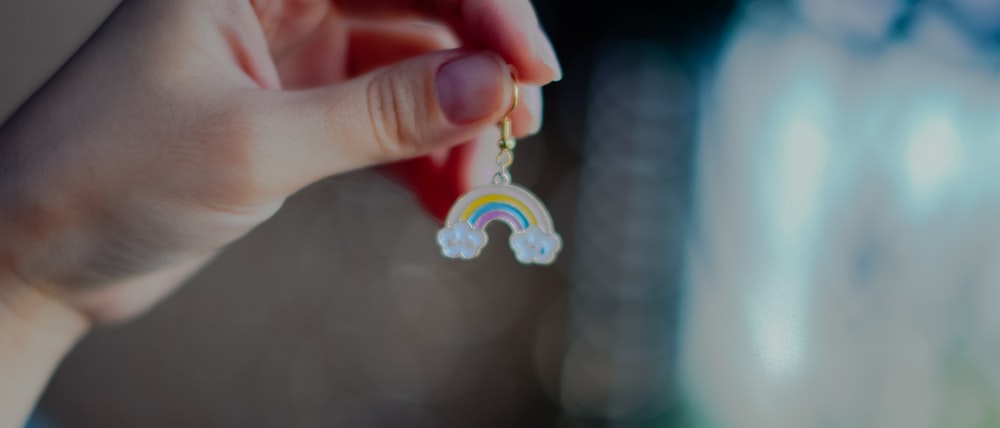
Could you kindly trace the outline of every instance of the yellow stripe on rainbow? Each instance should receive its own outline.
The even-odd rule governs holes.
[[[485,194],[469,203],[460,216],[460,220],[464,221],[468,221],[473,214],[481,207],[487,204],[494,203],[506,203],[515,207],[526,216],[530,224],[537,224],[537,220],[534,214],[526,205],[516,198],[507,195],[499,194]]]

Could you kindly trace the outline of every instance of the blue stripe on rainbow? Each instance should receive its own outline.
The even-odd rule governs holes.
[[[508,203],[502,202],[489,202],[481,206],[472,214],[468,220],[471,225],[480,230],[486,226],[489,222],[496,220],[502,220],[511,226],[513,230],[520,232],[528,229],[531,225],[526,215],[516,207]]]

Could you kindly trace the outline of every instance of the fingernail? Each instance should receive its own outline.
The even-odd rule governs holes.
[[[534,43],[536,54],[539,58],[554,74],[553,81],[559,81],[562,77],[562,70],[559,61],[549,38],[541,28],[536,28],[536,33]]]
[[[497,98],[504,96],[498,88],[503,86],[504,77],[500,62],[494,55],[483,52],[464,56],[451,60],[439,68],[436,78],[437,94],[440,106],[445,115],[452,123],[461,124],[472,122],[493,114],[499,104]]]
[[[524,86],[520,96],[521,100],[527,109],[532,119],[531,133],[534,134],[541,128],[542,122],[542,111],[543,107],[542,103],[541,88],[536,86]]]

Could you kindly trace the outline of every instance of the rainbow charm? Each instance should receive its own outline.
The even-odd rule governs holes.
[[[552,263],[561,248],[561,238],[554,230],[551,218],[546,208],[531,192],[517,185],[500,183],[475,188],[459,198],[449,211],[444,228],[440,229],[437,235],[437,241],[443,255],[449,258],[471,259],[477,257],[488,242],[488,237],[485,231],[486,226],[495,221],[507,224],[511,229],[509,243],[518,261],[524,264],[536,264],[547,265]]]

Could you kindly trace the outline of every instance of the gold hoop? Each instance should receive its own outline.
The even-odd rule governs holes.
[[[512,101],[510,107],[504,116],[504,120],[508,120],[510,116],[516,108],[519,100],[519,90],[516,72],[511,67],[511,76],[513,88],[512,95]]]

